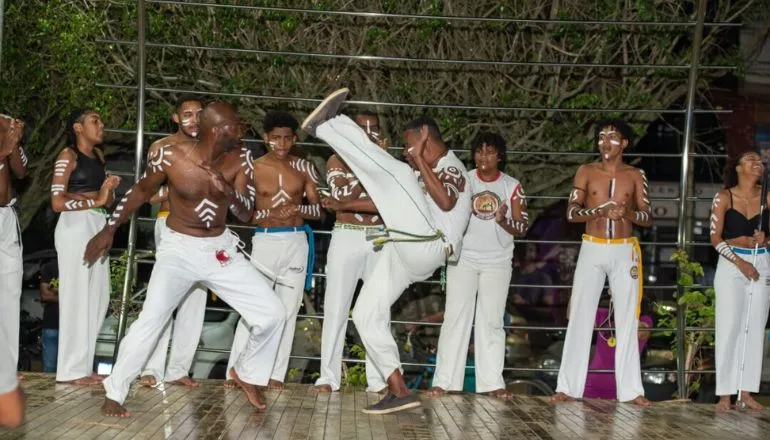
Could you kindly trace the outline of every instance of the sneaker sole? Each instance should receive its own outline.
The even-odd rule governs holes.
[[[325,110],[326,106],[333,100],[335,100],[341,93],[346,95],[350,92],[348,88],[343,88],[337,90],[333,92],[324,99],[303,121],[300,128],[304,131],[307,131],[306,128],[314,119],[318,117],[321,112]]]
[[[421,405],[421,401],[415,401],[417,402],[412,402],[404,405],[392,408],[377,410],[362,409],[362,413],[366,414],[375,415],[383,415],[410,409],[420,407]]]

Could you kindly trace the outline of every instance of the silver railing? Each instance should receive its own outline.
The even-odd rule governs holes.
[[[194,90],[147,85],[145,64],[147,48],[173,49],[230,52],[339,60],[347,63],[360,61],[405,62],[419,66],[425,63],[437,63],[458,65],[525,66],[587,68],[662,69],[687,70],[689,74],[685,109],[624,109],[602,108],[582,109],[506,106],[490,106],[444,103],[408,103],[365,101],[348,101],[350,105],[430,108],[437,109],[548,112],[596,112],[615,111],[662,114],[683,114],[685,118],[684,144],[681,153],[648,154],[628,153],[629,157],[662,157],[681,160],[681,180],[679,186],[679,197],[652,199],[678,202],[677,238],[675,242],[650,242],[641,244],[684,248],[709,244],[690,240],[689,209],[692,203],[711,199],[692,196],[693,184],[691,177],[692,163],[695,159],[724,157],[718,154],[697,154],[694,149],[694,119],[697,114],[729,113],[729,110],[695,108],[698,74],[702,70],[734,70],[735,66],[706,66],[700,64],[700,51],[704,27],[735,27],[740,23],[705,23],[706,0],[698,0],[695,21],[676,22],[584,20],[539,20],[478,17],[438,16],[347,11],[337,11],[205,3],[190,1],[139,0],[137,21],[138,41],[104,39],[99,41],[104,44],[135,46],[138,55],[136,85],[122,85],[97,82],[97,87],[136,90],[138,105],[137,130],[108,128],[109,132],[135,135],[136,143],[134,173],[128,174],[135,179],[140,177],[144,158],[144,137],[165,135],[169,133],[145,130],[144,112],[145,92],[172,94],[201,92]],[[659,27],[683,27],[692,29],[692,56],[689,64],[679,65],[635,64],[630,65],[450,59],[435,59],[248,49],[194,45],[187,45],[148,41],[145,34],[147,16],[146,3],[218,9],[230,8],[304,14],[351,16],[375,19],[403,19],[561,25]],[[205,90],[205,95],[226,98],[246,98],[275,101],[317,103],[319,99],[297,96],[278,96],[257,94],[220,92]],[[133,264],[129,264],[122,292],[118,329],[116,337],[118,343],[125,334],[130,283],[134,275]],[[138,222],[148,222],[154,219],[134,215],[130,221],[127,249],[129,262],[135,261]],[[684,371],[684,350],[679,350],[677,370],[655,372],[676,373],[680,395],[686,395],[684,375],[714,373],[708,370]],[[675,334],[680,348],[684,345],[685,332],[691,331],[714,330],[688,327],[680,306]],[[521,154],[551,156],[590,156],[596,154],[587,152],[554,152],[507,151],[511,154]],[[565,327],[508,326],[513,330],[541,331],[550,330],[565,330]],[[550,244],[578,244],[578,241],[521,239],[517,241]],[[553,372],[555,369],[521,368],[507,366],[506,371],[536,371]],[[566,200],[566,195],[534,195],[532,199]],[[571,287],[567,285],[542,286],[511,283],[512,287],[541,287],[564,289]],[[651,286],[645,288],[675,291],[677,285]],[[305,142],[299,145],[321,147],[325,144]],[[137,260],[138,264],[151,264],[152,260]],[[323,319],[316,315],[300,315],[306,318]],[[247,142],[261,143],[262,139],[246,139]],[[416,366],[431,367],[429,363],[415,363]],[[345,362],[362,362],[357,359],[344,359]],[[405,321],[393,321],[394,325],[409,323]],[[316,357],[295,357],[297,359],[319,359]],[[664,331],[672,329],[655,328],[651,331]],[[324,273],[315,273],[315,277],[323,277]],[[319,231],[320,236],[329,231]]]

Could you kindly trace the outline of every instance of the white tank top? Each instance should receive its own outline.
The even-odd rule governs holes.
[[[511,200],[521,182],[501,171],[495,180],[491,181],[482,180],[475,169],[467,173],[472,200],[472,212],[466,233],[463,238],[462,251],[462,258],[481,263],[499,263],[512,260],[514,245],[514,237],[495,222],[495,213],[502,204],[508,205],[506,217],[511,219]]]

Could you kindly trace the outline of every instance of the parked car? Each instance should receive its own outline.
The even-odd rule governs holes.
[[[214,300],[210,294],[206,305],[217,309],[205,311],[203,327],[199,342],[198,349],[191,368],[192,377],[197,379],[224,378],[224,370],[227,364],[239,315],[219,299]],[[96,347],[96,354],[95,358],[96,370],[99,374],[108,374],[112,371],[116,334],[118,323],[118,317],[113,315],[106,318],[100,332]]]

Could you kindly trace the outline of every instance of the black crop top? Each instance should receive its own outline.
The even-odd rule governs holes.
[[[730,196],[730,208],[725,212],[724,219],[724,226],[722,234],[722,238],[726,240],[746,236],[750,237],[754,235],[754,232],[758,225],[759,217],[759,213],[748,220],[741,212],[733,208],[732,192],[728,189]],[[768,231],[770,220],[770,214],[766,208],[762,216],[761,230],[766,234],[770,235]]]
[[[67,191],[71,193],[82,193],[99,191],[106,178],[105,168],[104,164],[98,156],[91,158],[82,153],[78,148],[72,148],[77,157],[77,164],[70,174]]]

